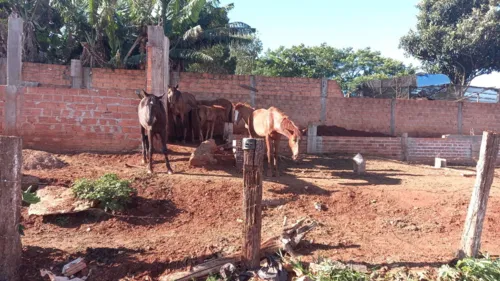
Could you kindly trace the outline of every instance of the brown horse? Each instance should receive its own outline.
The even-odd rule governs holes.
[[[152,164],[153,160],[152,157],[153,143],[152,139],[155,134],[159,135],[161,139],[162,151],[165,157],[168,174],[173,174],[168,158],[166,133],[167,115],[162,101],[163,95],[158,97],[143,90],[142,93],[144,97],[141,100],[138,106],[138,115],[141,126],[142,143],[143,153],[143,164],[148,163],[148,173],[153,173]]]
[[[248,132],[251,138],[261,137],[265,138],[267,151],[268,164],[267,175],[270,176],[275,173],[279,177],[278,160],[278,152],[280,140],[282,135],[288,138],[288,144],[293,154],[292,158],[295,162],[298,158],[299,152],[299,144],[302,133],[299,129],[289,117],[276,107],[271,107],[267,109],[259,109],[255,110],[246,104],[238,103],[235,107],[235,123],[238,124],[242,118],[248,127]]]
[[[195,130],[195,125],[198,118],[197,113],[197,103],[196,98],[192,94],[185,92],[180,92],[178,89],[178,84],[174,87],[170,86],[168,88],[168,93],[167,97],[169,105],[169,109],[171,110],[173,118],[175,129],[180,125],[183,129],[183,143],[187,142],[186,141],[187,129],[188,122],[191,128],[192,136],[192,141],[194,144]],[[178,116],[180,119],[180,124],[176,121]]]
[[[224,125],[223,123],[232,123],[233,121],[233,116],[232,118],[233,112],[233,104],[229,100],[222,98],[218,98],[220,99],[210,100],[202,100],[198,101],[199,106],[200,105],[213,106],[218,106],[223,107],[225,111],[224,115],[220,119],[222,123],[222,129],[223,127],[224,129]]]
[[[216,122],[220,119],[224,120],[227,117],[225,108],[221,106],[217,105],[210,106],[202,105],[198,105],[198,114],[200,121],[199,125],[200,127],[200,140],[203,141],[202,127],[207,123],[207,129],[206,136],[205,140],[208,139],[209,133],[211,129],[211,138],[213,138],[214,127]]]
[[[217,105],[223,107],[225,111],[225,118],[223,118],[223,122],[233,122],[232,113],[233,115],[233,104],[229,100],[222,98],[218,98],[220,99],[210,100],[199,100],[198,103],[200,105],[212,106]]]

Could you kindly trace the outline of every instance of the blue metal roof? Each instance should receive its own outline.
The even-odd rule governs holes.
[[[433,86],[450,84],[452,82],[451,81],[447,75],[441,74],[417,74],[416,79],[417,87]]]

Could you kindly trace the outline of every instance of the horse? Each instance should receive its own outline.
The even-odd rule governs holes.
[[[164,95],[160,96],[156,96],[152,94],[148,94],[145,90],[142,90],[143,97],[138,106],[138,116],[141,127],[143,158],[142,162],[144,164],[148,163],[148,173],[153,173],[152,164],[153,160],[152,156],[153,144],[153,137],[156,133],[160,136],[163,155],[164,153],[168,174],[172,174],[173,172],[169,161],[167,147],[167,141],[166,137],[167,133],[166,129],[167,121],[167,115],[162,99]]]
[[[200,140],[203,141],[202,127],[207,124],[206,140],[208,137],[211,128],[211,138],[213,138],[213,134],[216,121],[219,119],[224,119],[227,115],[226,108],[218,105],[209,106],[205,105],[198,105],[198,114],[200,121],[199,126],[200,124]]]
[[[229,122],[229,123],[233,122],[233,117],[232,119],[233,111],[233,103],[228,100],[223,98],[218,98],[220,99],[210,100],[199,100],[198,103],[200,105],[212,106],[217,105],[223,107],[225,110],[225,116],[227,116],[223,118],[223,122]]]
[[[188,121],[191,127],[192,137],[192,141],[194,144],[195,130],[194,128],[195,120],[199,118],[196,116],[198,107],[196,99],[192,94],[185,92],[180,92],[178,89],[178,85],[174,86],[176,87],[168,86],[168,92],[167,99],[169,104],[169,108],[172,112],[173,119],[175,128],[179,125],[177,121],[177,117],[179,117],[181,121],[181,125],[183,128],[183,143],[187,142],[186,141],[187,129],[187,125],[185,121]],[[186,120],[186,116],[189,118]]]
[[[288,139],[288,144],[292,152],[292,158],[294,161],[298,161],[299,149],[299,143],[303,132],[296,126],[292,120],[279,109],[273,106],[272,106],[267,109],[259,109],[255,110],[246,104],[238,103],[235,107],[235,123],[238,124],[243,118],[247,126],[250,137],[254,138],[258,137],[265,138],[266,143],[268,163],[267,176],[270,177],[274,175],[279,176],[278,161],[278,150],[281,136],[286,136]]]
[[[250,131],[250,127],[249,125],[252,120],[251,119],[252,114],[255,109],[248,104],[239,102],[240,103],[233,104],[234,111],[235,115],[234,114],[235,118],[233,121],[235,125],[238,125],[242,119],[244,119],[244,123],[245,129],[247,129],[245,137],[250,137],[255,136],[255,132],[253,135]]]

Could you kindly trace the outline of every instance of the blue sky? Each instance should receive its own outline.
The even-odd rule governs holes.
[[[416,65],[420,65],[417,59],[405,57],[404,51],[398,48],[400,37],[416,26],[417,0],[310,0],[306,1],[290,0],[221,0],[221,6],[232,2],[236,6],[229,14],[231,21],[242,21],[256,28],[265,50],[269,48],[274,49],[282,45],[286,47],[303,43],[308,46],[318,45],[324,42],[335,47],[352,47],[356,49],[368,47],[380,51],[382,55]],[[500,73],[477,77],[471,85],[500,88]]]

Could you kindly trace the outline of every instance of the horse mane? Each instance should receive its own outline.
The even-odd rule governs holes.
[[[299,129],[294,123],[294,122],[289,119],[288,116],[285,116],[282,120],[281,124],[280,125],[282,128],[290,131],[294,133],[292,134],[299,137],[301,137],[301,133]]]
[[[253,110],[255,110],[251,105],[245,102],[238,102],[238,104],[237,102],[235,106],[234,104],[234,110],[236,110],[242,107],[247,107]]]

